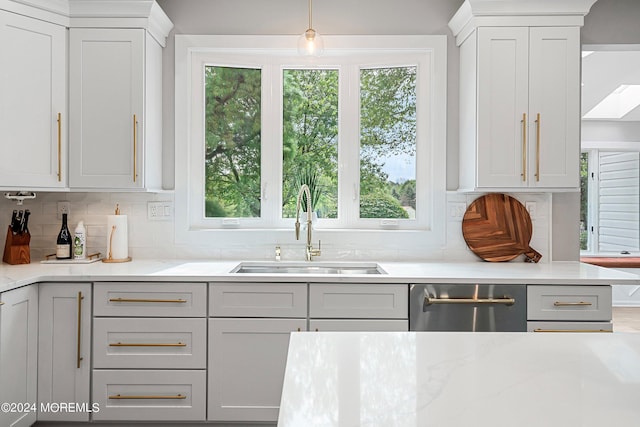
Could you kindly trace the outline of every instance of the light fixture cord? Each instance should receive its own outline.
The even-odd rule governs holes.
[[[309,29],[313,29],[312,24],[312,0],[309,0]]]

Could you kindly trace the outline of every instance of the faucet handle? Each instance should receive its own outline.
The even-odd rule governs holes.
[[[295,226],[295,232],[296,240],[299,240],[300,234],[300,223],[297,219],[296,221]]]

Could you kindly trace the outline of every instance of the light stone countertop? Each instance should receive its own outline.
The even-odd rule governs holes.
[[[438,332],[317,332],[291,334],[279,416],[278,427],[316,426],[321,427],[391,426],[502,427],[566,427],[637,426],[640,419],[640,334],[582,334],[576,333],[550,334]]]
[[[633,274],[577,262],[526,263],[522,262],[491,263],[487,262],[442,262],[436,261],[414,262],[379,262],[378,265],[387,273],[378,275],[364,274],[239,274],[230,272],[241,262],[232,260],[217,261],[205,260],[135,260],[126,263],[50,264],[33,263],[24,265],[1,264],[0,269],[0,292],[37,282],[62,281],[116,281],[213,282],[217,281],[228,282],[248,281],[255,282],[333,282],[356,283],[466,283],[578,285],[619,284],[640,285],[640,276]],[[312,265],[317,266],[341,264],[352,265],[371,265],[374,261],[312,261]],[[309,263],[294,261],[282,261],[278,264],[305,265]],[[274,261],[251,261],[269,264],[279,263]]]

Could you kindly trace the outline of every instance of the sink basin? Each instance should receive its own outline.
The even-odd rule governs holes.
[[[357,274],[385,274],[387,273],[376,264],[351,264],[337,263],[333,264],[315,263],[313,265],[306,263],[281,263],[277,262],[269,263],[250,263],[246,262],[240,264],[231,271],[231,273],[268,274],[315,274],[319,275],[332,274],[352,275]]]

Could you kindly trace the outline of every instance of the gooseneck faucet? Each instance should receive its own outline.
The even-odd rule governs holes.
[[[302,198],[304,196],[306,197],[307,205],[307,239],[305,252],[307,261],[311,261],[313,256],[321,256],[320,240],[317,249],[313,249],[312,238],[312,206],[310,190],[307,184],[303,184],[300,189],[297,197],[296,208],[296,219],[295,226],[296,240],[299,240],[300,234],[300,224],[299,217]]]

